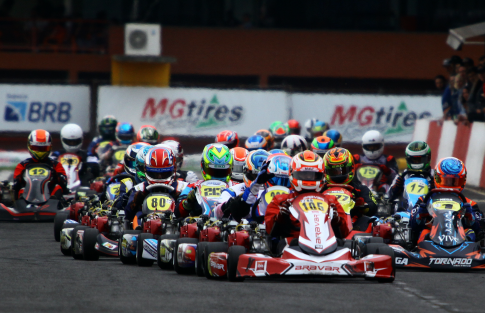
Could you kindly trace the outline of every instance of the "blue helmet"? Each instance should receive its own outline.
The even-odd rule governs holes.
[[[258,149],[262,149],[266,150],[268,146],[268,144],[265,138],[260,135],[253,135],[246,140],[245,144],[245,148],[249,151],[257,150]]]
[[[280,149],[273,149],[269,151],[270,156],[271,155],[276,154],[283,154],[288,155],[284,150]]]
[[[243,179],[246,186],[249,187],[256,178],[261,169],[262,166],[269,156],[269,154],[266,150],[258,149],[249,153],[243,166],[243,171],[244,175]]]
[[[117,127],[116,128],[116,139],[122,144],[128,145],[132,143],[135,135],[135,131],[133,125],[130,123],[124,122],[126,123],[119,123]]]
[[[136,175],[135,162],[136,156],[139,150],[143,147],[149,145],[145,143],[138,143],[136,144],[130,145],[126,150],[123,161],[124,168],[127,173],[132,175]]]
[[[333,140],[336,147],[340,147],[342,142],[342,136],[339,131],[338,131],[334,129],[329,129],[331,130],[328,130],[322,135],[332,139]]]
[[[269,163],[268,170],[269,173],[275,174],[275,176],[268,181],[268,186],[283,186],[289,188],[291,186],[289,177],[290,173],[292,158],[286,155],[271,155],[268,159]]]

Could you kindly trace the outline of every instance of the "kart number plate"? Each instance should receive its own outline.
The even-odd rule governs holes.
[[[80,158],[75,155],[69,155],[65,154],[60,156],[60,162],[62,165],[66,165],[77,166],[80,162]]]
[[[149,196],[146,200],[147,208],[152,211],[164,211],[169,210],[173,201],[170,197],[161,195],[159,196],[153,195],[155,196]]]
[[[45,177],[49,175],[49,171],[43,168],[39,167],[34,167],[36,168],[30,168],[28,172],[29,176],[36,176]]]
[[[406,186],[406,192],[409,194],[420,195],[427,194],[429,189],[427,185],[421,182],[412,182]]]
[[[201,195],[206,198],[219,198],[224,188],[220,187],[202,186],[201,187]]]
[[[318,199],[303,199],[300,203],[300,207],[301,207],[303,211],[307,212],[312,211],[320,211],[324,212],[328,209],[328,205],[325,201]]]
[[[121,161],[123,159],[125,152],[124,150],[118,150],[120,151],[116,151],[114,154],[115,159],[119,161]]]
[[[278,189],[271,189],[273,190],[269,190],[266,192],[265,199],[266,203],[271,203],[271,202],[276,195],[287,194],[289,193],[288,190]]]
[[[459,203],[452,201],[438,201],[440,200],[433,202],[432,205],[435,210],[447,210],[458,211],[461,209],[461,205]]]
[[[110,187],[110,193],[117,196],[118,194],[119,196],[120,190],[120,184],[115,184],[111,186]]]
[[[360,167],[358,171],[359,175],[367,179],[372,179],[376,177],[378,173],[378,171],[376,168],[367,166],[368,167]]]

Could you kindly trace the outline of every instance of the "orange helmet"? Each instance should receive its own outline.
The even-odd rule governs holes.
[[[334,184],[349,184],[353,179],[355,175],[355,171],[354,162],[352,155],[347,149],[341,148],[333,148],[326,153],[324,157],[325,169],[325,176],[327,183]]]
[[[302,190],[320,192],[324,185],[324,166],[322,158],[312,151],[307,150],[302,152],[301,152],[294,156],[291,163],[290,178],[290,182],[294,189],[299,192],[304,191]]]
[[[229,149],[231,149],[239,146],[239,139],[237,133],[233,131],[227,130],[225,130],[216,135],[215,142],[218,143],[226,145]]]
[[[436,188],[449,188],[454,189],[461,193],[466,184],[467,171],[465,166],[463,162],[456,158],[452,157],[448,157],[440,160],[435,168],[435,174],[434,179]]]
[[[41,160],[45,159],[49,156],[52,149],[52,142],[51,138],[50,133],[42,129],[39,129],[32,131],[28,137],[28,150],[33,159],[37,160]]]
[[[231,178],[236,181],[243,182],[243,175],[244,177],[243,167],[244,165],[249,152],[244,148],[240,147],[235,147],[237,148],[230,149],[230,151],[233,157],[233,167],[232,171]]]
[[[292,135],[300,135],[301,127],[298,121],[293,119],[292,119],[287,122],[289,129],[289,134]]]
[[[264,129],[259,129],[255,134],[255,135],[259,135],[266,139],[267,145],[267,150],[269,150],[273,149],[274,143],[274,138],[272,133],[268,130]]]

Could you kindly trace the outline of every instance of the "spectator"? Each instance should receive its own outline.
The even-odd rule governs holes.
[[[468,81],[467,68],[465,66],[461,65],[458,67],[458,71],[457,71],[465,81],[466,84]]]
[[[482,55],[479,59],[479,65],[481,66],[485,66],[485,55]]]
[[[445,90],[446,84],[446,78],[442,75],[437,75],[435,78],[435,85],[437,89],[441,93]]]
[[[452,93],[452,114],[453,120],[457,123],[462,122],[466,124],[468,123],[465,106],[463,102],[463,92],[465,84],[463,77],[459,74],[457,74],[454,79],[454,87]]]
[[[452,107],[452,97],[450,85],[446,85],[446,81],[445,77],[441,75],[437,75],[435,78],[435,85],[437,89],[441,92],[442,92],[442,104],[443,116],[444,120],[449,120],[452,116],[450,111]]]
[[[469,93],[467,104],[467,116],[470,123],[477,121],[485,121],[484,107],[484,100],[482,96],[483,92],[483,82],[479,79],[478,75],[478,71],[476,67],[472,67],[467,70],[468,81]]]
[[[450,76],[455,74],[455,68],[453,64],[451,63],[451,59],[444,59],[443,64],[443,66],[447,71]]]
[[[457,55],[453,55],[450,59],[450,63],[453,64],[454,68],[454,74],[458,73],[458,69],[460,65],[461,66],[462,59],[458,56]]]
[[[462,62],[462,66],[464,66],[467,70],[471,68],[472,67],[474,67],[474,62],[471,58],[467,57],[463,58]]]

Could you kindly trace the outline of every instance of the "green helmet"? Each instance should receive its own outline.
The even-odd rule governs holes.
[[[429,146],[426,142],[422,141],[413,141],[406,147],[405,156],[406,154],[407,167],[412,170],[430,170],[431,154],[431,150]]]
[[[103,118],[100,122],[98,126],[98,129],[99,133],[103,139],[108,140],[115,140],[116,127],[117,127],[118,122],[114,116],[108,115]]]
[[[278,126],[282,126],[283,124],[284,123],[280,121],[276,121],[272,123],[269,127],[269,131],[274,135],[274,133],[276,129]]]
[[[202,154],[201,163],[202,175],[205,180],[210,180],[212,179],[227,182],[230,180],[232,171],[233,163],[233,158],[229,148],[222,144],[209,144],[205,146]]]

